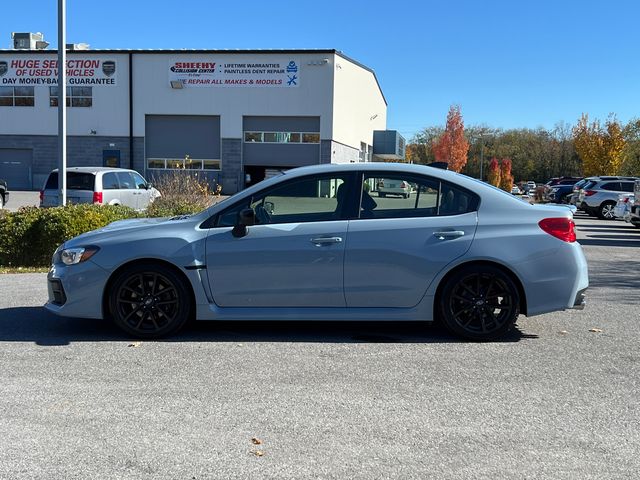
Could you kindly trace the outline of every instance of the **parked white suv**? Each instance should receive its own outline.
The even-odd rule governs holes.
[[[634,190],[634,183],[637,177],[605,176],[599,177],[588,177],[589,182],[584,185],[580,191],[579,200],[580,209],[586,213],[593,216],[597,216],[602,219],[610,220],[615,218],[614,210],[619,194],[626,193],[632,193]]]
[[[636,228],[640,228],[640,179],[635,181],[634,188],[634,201],[632,206],[631,204],[630,218],[629,220]]]
[[[118,168],[98,167],[69,167],[67,171],[67,203],[71,204],[84,203],[89,203],[107,205],[121,205],[130,207],[137,210],[144,210],[156,198],[160,196],[160,192],[149,183],[136,171]],[[59,205],[58,188],[58,170],[54,169],[49,175],[40,194],[40,207],[51,207]]]

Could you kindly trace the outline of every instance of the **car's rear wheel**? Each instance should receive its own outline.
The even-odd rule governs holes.
[[[614,211],[615,207],[615,202],[604,202],[599,208],[598,213],[598,217],[602,219],[610,220],[615,219]]]
[[[109,296],[109,308],[114,321],[121,329],[134,336],[147,339],[158,338],[175,333],[185,325],[189,317],[191,309],[190,296],[183,279],[171,269],[162,265],[138,264],[130,267],[119,273],[112,285]]]
[[[441,317],[446,327],[455,334],[471,340],[494,340],[506,334],[513,326],[519,314],[520,299],[518,289],[512,279],[504,272],[498,268],[488,265],[475,265],[461,269],[448,278],[442,290],[440,305],[441,309]]]

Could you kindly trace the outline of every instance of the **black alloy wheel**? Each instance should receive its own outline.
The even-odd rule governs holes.
[[[134,336],[147,339],[159,338],[176,332],[183,327],[189,318],[191,307],[190,297],[182,279],[172,270],[161,265],[139,264],[122,271],[114,281],[109,294],[109,302],[110,312],[115,323],[122,329]]]
[[[598,217],[602,219],[611,220],[615,219],[614,211],[615,207],[615,202],[604,202],[600,207],[598,211]]]
[[[509,331],[514,324],[519,314],[520,299],[517,287],[508,275],[498,268],[488,265],[477,265],[463,268],[448,279],[442,291],[441,300],[441,313],[444,324],[450,331],[467,339],[484,341],[498,339]]]

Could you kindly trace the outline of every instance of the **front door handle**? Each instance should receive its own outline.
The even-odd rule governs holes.
[[[450,239],[455,238],[461,237],[466,233],[463,231],[458,230],[455,230],[451,231],[445,231],[435,232],[432,234],[440,240]]]
[[[339,243],[343,242],[341,237],[320,237],[318,238],[313,238],[310,240],[313,244],[317,246],[321,246]]]

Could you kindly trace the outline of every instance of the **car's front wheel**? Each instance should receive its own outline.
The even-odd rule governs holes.
[[[166,266],[149,264],[137,264],[125,269],[114,280],[109,291],[109,307],[112,318],[117,325],[126,332],[139,338],[149,339],[158,338],[175,333],[185,325],[190,315],[191,309],[190,296],[184,281],[176,272]]]
[[[494,340],[506,334],[513,326],[519,314],[520,297],[518,289],[511,278],[500,269],[489,265],[475,265],[460,269],[448,278],[442,290],[440,305],[441,309],[441,317],[446,327],[455,334],[471,340]]]

